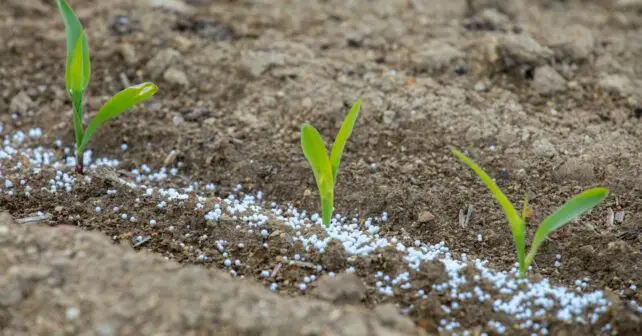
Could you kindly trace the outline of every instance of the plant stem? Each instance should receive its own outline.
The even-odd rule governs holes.
[[[332,215],[333,209],[333,197],[329,197],[325,196],[327,197],[321,197],[322,216],[323,220],[323,224],[325,227],[329,227],[331,222]]]
[[[527,268],[525,264],[524,263],[520,263],[519,266],[518,277],[522,279],[525,278],[526,274],[526,268]]]
[[[84,175],[84,165],[83,158],[81,153],[77,153],[76,156],[76,161],[75,172],[79,174]]]
[[[80,148],[82,142],[83,134],[83,122],[84,118],[83,105],[83,92],[75,92],[71,91],[70,94],[72,102],[73,113],[72,117],[74,129],[76,146],[75,150],[76,152],[76,164],[75,171],[80,174],[84,176],[84,171],[83,152]]]

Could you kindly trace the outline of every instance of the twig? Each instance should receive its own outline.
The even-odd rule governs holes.
[[[27,217],[14,220],[19,224],[29,225],[36,224],[42,221],[51,219],[51,215],[47,213],[46,213],[35,216],[29,217]]]
[[[282,263],[278,263],[280,264],[277,264],[271,274],[272,279],[273,278],[277,275],[280,270],[282,266]]]
[[[463,209],[460,209],[459,216],[459,223],[461,227],[466,228],[472,216],[473,209],[472,204],[468,205],[468,206],[466,214],[465,215]]]
[[[126,74],[121,72],[119,75],[120,77],[121,82],[125,88],[130,87],[130,82]]]
[[[606,226],[608,227],[612,227],[614,224],[614,215],[615,217],[613,210],[610,208],[609,207],[607,211]]]

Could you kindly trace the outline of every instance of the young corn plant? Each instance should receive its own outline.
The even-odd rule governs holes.
[[[322,221],[324,226],[329,227],[334,207],[334,188],[339,169],[341,159],[346,142],[349,137],[356,122],[360,110],[361,100],[360,98],[352,107],[345,119],[336,137],[329,157],[322,138],[318,131],[311,125],[306,123],[302,125],[301,132],[301,144],[304,155],[310,165],[314,175],[319,192],[322,214]]]
[[[91,121],[85,129],[83,125],[84,120],[83,103],[83,96],[90,80],[90,60],[87,39],[82,26],[79,20],[69,5],[65,0],[56,0],[60,12],[65,25],[67,46],[65,81],[67,91],[71,99],[73,111],[72,116],[75,138],[76,173],[84,174],[83,155],[84,151],[95,132],[106,122],[116,117],[136,105],[152,97],[158,89],[154,84],[147,82],[126,88],[110,98]]]
[[[556,211],[541,222],[537,230],[529,251],[526,255],[525,238],[525,231],[526,220],[528,216],[528,200],[525,198],[521,215],[516,210],[513,205],[502,192],[491,178],[476,164],[461,152],[453,150],[454,155],[456,156],[475,172],[493,195],[502,208],[511,228],[519,266],[518,276],[521,278],[525,277],[528,268],[534,260],[535,255],[539,247],[547,238],[550,233],[568,223],[575,218],[588,211],[597,205],[608,196],[608,190],[605,188],[593,188],[583,192],[570,199]]]

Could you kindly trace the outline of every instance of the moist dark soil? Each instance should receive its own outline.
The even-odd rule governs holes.
[[[376,271],[395,273],[402,269],[402,256],[394,249],[350,261],[340,244],[331,245],[322,255],[287,240],[288,228],[274,220],[268,238],[257,231],[234,229],[240,221],[226,217],[213,227],[203,216],[229,194],[262,192],[265,199],[287,210],[287,204],[310,213],[319,211],[314,179],[300,148],[299,129],[302,122],[311,122],[330,144],[350,106],[362,96],[362,110],[343,157],[335,198],[336,211],[348,217],[373,217],[388,213],[380,234],[435,244],[442,241],[455,253],[488,260],[490,268],[509,270],[515,262],[511,233],[499,207],[477,178],[449,153],[452,148],[464,150],[493,177],[515,205],[527,197],[533,212],[528,223],[529,238],[543,219],[571,196],[595,185],[610,188],[608,199],[578,221],[554,233],[539,251],[530,277],[546,277],[554,284],[574,288],[576,279],[590,278],[590,289],[602,289],[623,302],[642,302],[642,244],[642,4],[638,1],[419,1],[397,0],[353,1],[70,1],[87,30],[92,56],[92,77],[86,103],[89,119],[109,97],[129,84],[153,80],[160,88],[155,98],[105,125],[90,144],[94,156],[119,159],[117,171],[88,173],[93,182],[76,186],[71,194],[42,191],[57,172],[49,167],[34,176],[26,166],[12,172],[4,164],[2,173],[31,175],[31,196],[1,194],[0,207],[19,219],[41,212],[50,215],[49,225],[72,225],[102,233],[114,239],[186,264],[198,264],[208,268],[225,268],[226,256],[218,253],[216,240],[228,240],[229,252],[243,264],[234,273],[268,285],[278,282],[281,295],[307,295],[295,286],[320,263],[326,272],[339,273],[352,266],[364,283],[374,283]],[[57,138],[67,145],[73,144],[70,103],[64,88],[65,30],[52,1],[10,1],[0,14],[0,118],[5,134],[38,126],[44,134],[31,144],[52,147]],[[159,208],[160,196],[141,197],[141,192],[119,184],[117,179],[134,180],[131,170],[145,164],[156,169],[178,167],[178,173],[165,181],[167,186],[186,187],[194,181],[217,184],[201,210],[194,198]],[[432,296],[427,300],[409,295],[382,296],[371,285],[360,304],[370,308],[386,302],[413,308],[409,313],[419,327],[435,334],[448,297]],[[609,323],[623,335],[642,334],[640,313],[617,304],[598,326],[550,323],[553,334],[600,334],[600,327]],[[479,333],[488,320],[512,321],[507,317],[472,303],[456,319],[468,330]],[[428,287],[443,277],[443,268],[426,266],[430,269],[412,275]],[[304,261],[284,265],[281,258],[297,253]],[[460,226],[460,214],[470,210],[468,225]],[[261,275],[263,270],[273,270],[272,280]]]

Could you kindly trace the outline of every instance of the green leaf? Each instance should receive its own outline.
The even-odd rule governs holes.
[[[66,30],[67,47],[66,68],[67,74],[66,78],[69,78],[69,72],[74,55],[77,49],[78,40],[83,33],[83,27],[79,20],[69,5],[65,0],[56,0],[59,10],[64,22]],[[87,87],[90,76],[90,63],[88,43],[85,36],[81,42],[80,53],[82,57],[83,71],[83,77],[82,86],[83,90]],[[67,80],[67,90],[71,89],[69,85],[69,80]]]
[[[153,96],[158,90],[157,86],[150,82],[146,82],[141,84],[129,87],[121,91],[112,97],[100,110],[94,118],[89,124],[84,133],[82,143],[80,147],[81,151],[83,151],[97,129],[107,121],[116,117],[131,108],[137,104],[147,100]]]
[[[323,219],[324,226],[329,226],[332,213],[333,192],[334,186],[330,162],[327,152],[321,136],[317,130],[312,125],[305,123],[301,129],[301,144],[304,155],[311,167],[318,187],[321,200]]]
[[[588,211],[597,205],[608,196],[608,189],[604,188],[593,188],[577,195],[568,201],[554,213],[547,217],[540,225],[537,230],[530,250],[526,259],[526,264],[531,265],[537,250],[551,232],[565,225],[575,218]]]
[[[86,86],[86,82],[85,76],[87,72],[85,71],[87,66],[84,62],[84,58],[82,52],[82,45],[85,40],[85,36],[82,31],[76,43],[75,51],[70,64],[66,71],[66,84],[67,88],[70,93],[81,93],[85,90]]]
[[[338,174],[340,163],[346,142],[349,137],[356,122],[360,108],[361,103],[362,99],[360,97],[352,107],[345,119],[335,139],[331,152],[330,158],[331,166],[332,170],[333,182],[336,183],[336,178]]]
[[[456,150],[452,150],[453,154],[455,155],[473,170],[479,177],[493,195],[502,208],[508,221],[509,221],[520,266],[520,275],[524,273],[526,268],[524,263],[525,247],[524,237],[525,229],[525,224],[523,220],[512,204],[495,183],[479,166],[462,153]]]

